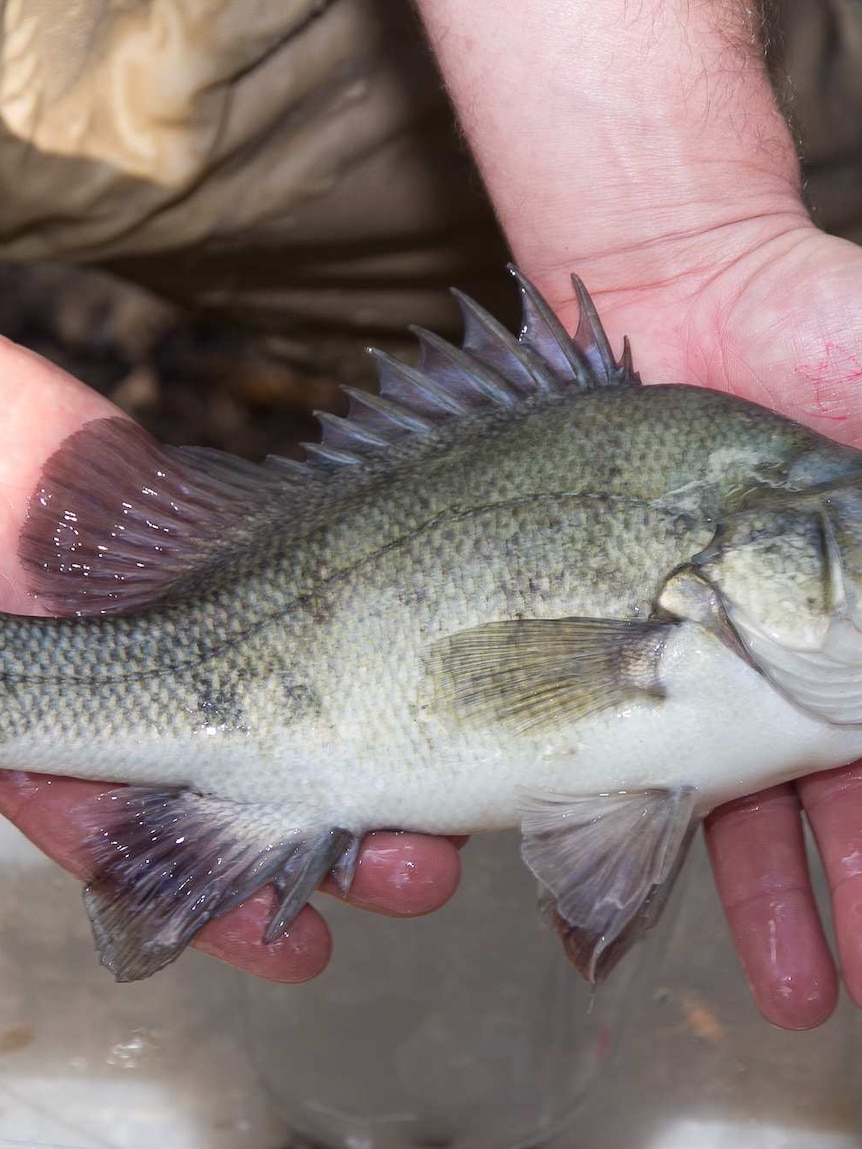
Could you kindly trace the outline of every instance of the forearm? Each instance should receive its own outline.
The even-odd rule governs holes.
[[[792,138],[779,111],[763,60],[760,23],[756,8],[739,0],[639,0],[538,0],[502,8],[493,0],[418,0],[418,5],[463,126],[517,260],[548,289],[561,291],[563,272],[577,266],[595,293],[622,291],[632,280],[632,260],[637,259],[640,286],[686,276],[690,260],[703,261],[705,234],[721,245],[723,229],[742,218],[761,222],[764,232],[805,216],[798,194],[799,173]]]

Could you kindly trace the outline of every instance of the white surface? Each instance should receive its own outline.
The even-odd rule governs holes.
[[[192,952],[159,976],[139,985],[119,986],[98,964],[80,898],[80,885],[42,857],[5,822],[0,822],[0,863],[4,876],[0,888],[0,1138],[85,1149],[283,1149],[288,1139],[282,1124],[274,1118],[247,1058],[237,1006],[241,996],[242,974]]]
[[[52,1145],[48,1145],[42,1142],[37,1143],[29,1141],[28,1142],[18,1141],[0,1140],[0,1149],[75,1149],[75,1147]]]
[[[13,1141],[5,1140],[0,1140],[0,1149],[75,1149],[75,1147],[54,1145],[48,1145],[42,1142],[37,1143],[29,1141],[25,1142],[17,1140]]]
[[[285,1149],[290,1137],[272,1108],[252,1062],[247,983],[240,974],[192,952],[147,983],[118,987],[96,961],[76,882],[45,861],[4,822],[0,827],[0,1149],[9,1142],[54,1149]],[[862,1036],[859,1014],[845,1005],[828,1025],[810,1034],[785,1034],[765,1025],[750,1006],[717,906],[700,848],[678,914],[644,950],[642,968],[633,976],[626,1022],[614,1058],[567,1133],[554,1140],[554,1149],[854,1149],[862,1147],[858,1078]],[[441,925],[452,947],[471,923],[458,919],[457,902]],[[302,1032],[285,1045],[288,1055],[301,1060],[310,1047]],[[284,987],[285,995],[304,994],[303,987]],[[518,930],[513,922],[511,945],[518,945]],[[467,875],[473,845],[464,852]],[[348,980],[356,966],[344,960]]]
[[[649,1144],[648,1149],[857,1149],[859,1142],[854,1135],[819,1131],[793,1130],[785,1127],[734,1122],[685,1120],[668,1124]]]

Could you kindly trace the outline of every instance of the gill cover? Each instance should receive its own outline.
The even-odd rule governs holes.
[[[862,724],[862,490],[854,484],[807,496],[793,495],[738,514],[722,526],[712,544],[692,561],[694,569],[717,591],[726,618],[753,663],[787,696],[803,710],[837,725]]]

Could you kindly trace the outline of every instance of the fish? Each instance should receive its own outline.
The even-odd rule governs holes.
[[[323,434],[302,462],[275,457],[258,464],[205,448],[163,446],[124,416],[93,420],[65,440],[43,467],[20,535],[19,552],[31,595],[51,617],[0,616],[0,766],[117,783],[86,809],[92,874],[83,894],[101,961],[120,982],[146,978],[177,958],[199,929],[271,883],[279,896],[263,941],[279,937],[329,873],[348,892],[363,834],[383,828],[456,835],[521,826],[523,857],[556,916],[575,966],[591,981],[601,980],[656,921],[701,818],[726,800],[862,756],[862,453],[741,398],[679,382],[641,384],[627,338],[617,359],[584,283],[572,276],[580,320],[570,337],[536,287],[512,267],[523,309],[516,336],[472,300],[454,290],[465,324],[460,346],[418,327],[415,365],[375,350],[379,393],[347,388],[348,416],[319,415]]]

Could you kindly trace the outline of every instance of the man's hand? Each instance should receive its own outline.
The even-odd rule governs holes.
[[[862,447],[862,248],[824,235],[804,220],[760,245],[741,244],[738,257],[726,263],[691,264],[684,278],[643,291],[621,285],[593,296],[617,347],[624,331],[632,334],[635,364],[647,383],[682,381],[728,391],[762,403],[839,440]],[[813,830],[830,885],[842,976],[851,998],[862,1007],[862,765],[818,774],[729,804],[710,815],[706,829],[717,885],[757,1008],[774,1024],[793,1029],[811,1028],[829,1018],[837,1000],[838,978],[815,904],[806,861],[801,815],[803,809]],[[575,319],[564,302],[558,309],[571,326]],[[737,242],[731,228],[724,238],[731,251]],[[751,224],[738,225],[744,237]]]
[[[726,390],[757,401],[862,448],[862,250],[816,231],[802,205],[796,151],[768,80],[758,5],[734,0],[691,5],[684,0],[607,1],[547,0],[507,8],[503,19],[494,0],[417,0],[448,86],[517,262],[573,330],[577,318],[568,275],[576,270],[591,293],[617,352],[626,333],[632,338],[635,364],[646,383],[682,382]],[[862,769],[852,766],[758,795],[714,812],[707,829],[718,885],[757,1006],[770,1021],[789,1028],[808,1028],[825,1020],[836,1002],[837,978],[811,894],[801,832],[801,805],[813,826],[831,885],[843,975],[850,995],[862,1007]]]

